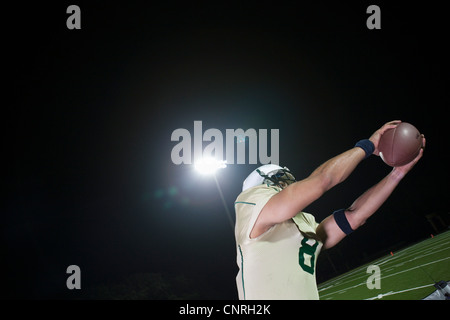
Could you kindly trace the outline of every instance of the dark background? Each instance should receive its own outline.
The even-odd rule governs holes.
[[[170,159],[172,130],[184,127],[192,133],[194,120],[202,120],[204,129],[280,129],[280,164],[289,167],[300,180],[324,161],[352,147],[357,140],[367,138],[387,121],[398,119],[414,124],[427,138],[426,154],[369,222],[335,248],[320,255],[316,276],[320,282],[390,251],[425,238],[436,232],[425,216],[434,212],[447,220],[449,209],[447,107],[448,30],[443,9],[438,4],[345,3],[249,2],[244,4],[199,2],[154,4],[125,2],[105,3],[81,2],[81,30],[66,29],[66,9],[71,3],[63,1],[58,4],[40,3],[3,6],[3,83],[7,83],[2,114],[4,175],[1,206],[2,298],[56,299],[89,298],[154,298],[237,299],[235,277],[237,272],[235,242],[214,179],[198,176],[189,165],[175,166]],[[306,209],[320,221],[336,209],[349,206],[357,197],[391,170],[375,155],[360,164],[351,177]],[[230,211],[245,178],[258,165],[231,165],[216,174]],[[78,265],[81,269],[82,289],[70,291],[66,287],[68,265]],[[370,4],[380,5],[382,30],[366,29],[367,9]]]

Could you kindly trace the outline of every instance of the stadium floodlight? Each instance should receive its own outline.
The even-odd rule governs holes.
[[[197,172],[198,172],[203,175],[214,175],[219,169],[226,168],[226,160],[218,160],[214,158],[210,157],[206,158],[202,158],[195,162],[194,166]]]

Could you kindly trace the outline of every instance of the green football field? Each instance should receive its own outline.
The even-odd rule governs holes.
[[[318,285],[320,300],[371,300],[375,299],[392,300],[419,300],[425,297],[435,290],[434,283],[441,280],[450,281],[450,230],[398,251],[380,258],[376,260]],[[369,270],[379,270],[380,274],[378,278],[376,272]]]

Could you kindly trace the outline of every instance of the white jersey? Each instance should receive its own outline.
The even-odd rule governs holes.
[[[239,299],[262,300],[289,299],[299,299],[304,300],[319,299],[315,275],[316,260],[322,246],[322,242],[304,237],[301,232],[315,234],[318,224],[311,214],[300,212],[292,219],[275,225],[257,238],[251,239],[250,233],[262,209],[270,198],[282,189],[277,187],[264,185],[260,185],[249,189],[241,193],[237,198],[235,203],[236,219],[235,233],[237,256],[237,262],[239,269],[236,280],[239,295]]]

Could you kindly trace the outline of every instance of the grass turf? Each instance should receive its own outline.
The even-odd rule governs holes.
[[[420,300],[435,290],[434,283],[440,280],[450,281],[450,230],[398,251],[380,258],[368,264],[359,267],[339,276],[318,285],[320,300],[355,300],[372,299],[395,300]],[[367,270],[370,265],[378,266],[381,274],[380,279],[380,289],[369,289],[367,285],[368,278],[372,276]]]

